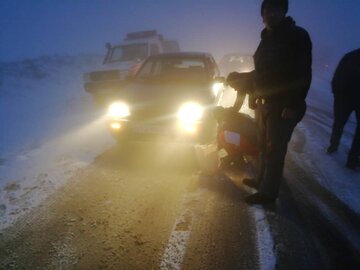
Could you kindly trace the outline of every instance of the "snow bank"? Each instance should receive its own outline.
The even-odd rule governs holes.
[[[94,106],[90,96],[84,91],[82,83],[82,74],[86,71],[97,68],[101,61],[100,57],[83,55],[78,57],[64,56],[48,56],[16,63],[1,63],[0,107],[0,229],[9,225],[20,215],[39,203],[53,192],[57,188],[64,184],[78,169],[89,164],[94,158],[113,142],[106,130],[102,111]]]

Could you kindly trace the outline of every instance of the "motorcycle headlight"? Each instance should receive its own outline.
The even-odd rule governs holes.
[[[181,106],[178,112],[178,117],[180,122],[183,123],[194,123],[198,121],[202,118],[204,110],[202,106],[196,103],[190,102],[191,103],[187,103]]]
[[[212,91],[215,97],[218,96],[218,95],[223,88],[224,88],[224,84],[221,82],[215,82],[212,86]]]
[[[108,109],[108,116],[114,118],[124,118],[130,115],[130,113],[129,106],[126,104],[122,102],[115,102],[111,104]]]

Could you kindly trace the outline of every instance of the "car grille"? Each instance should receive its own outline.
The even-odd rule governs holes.
[[[131,119],[132,121],[141,122],[145,122],[151,124],[161,125],[165,125],[171,123],[173,123],[175,118],[174,109],[173,107],[169,108],[170,107],[166,108],[165,106],[151,106],[153,107],[148,107],[135,110],[132,112]]]

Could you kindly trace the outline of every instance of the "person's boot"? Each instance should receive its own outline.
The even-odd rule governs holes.
[[[274,203],[276,199],[276,198],[271,197],[265,194],[263,194],[259,192],[252,194],[245,198],[245,202],[250,205],[257,204],[267,204]]]
[[[259,189],[259,184],[257,180],[253,178],[246,178],[242,180],[243,184],[251,188],[253,188],[257,190]]]
[[[339,147],[331,145],[325,150],[327,154],[331,154],[335,152],[337,152],[338,148]]]

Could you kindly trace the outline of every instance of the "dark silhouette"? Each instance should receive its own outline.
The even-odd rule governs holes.
[[[305,100],[310,86],[312,73],[311,67],[312,61],[312,44],[308,33],[302,28],[297,26],[291,17],[286,17],[288,6],[288,0],[264,0],[261,6],[261,14],[265,27],[261,34],[261,41],[254,55],[255,68],[254,77],[255,91],[253,95],[256,99],[256,118],[259,124],[259,146],[262,152],[260,160],[260,171],[257,179],[244,179],[244,184],[258,188],[258,192],[247,197],[245,201],[250,204],[261,204],[274,202],[278,196],[279,188],[281,183],[287,146],[296,125],[304,116],[306,108]]]
[[[246,94],[250,95],[249,96],[248,105],[250,109],[255,109],[256,107],[254,103],[255,101],[253,97],[254,89],[254,71],[250,71],[252,72],[242,72],[244,73],[233,72],[229,73],[226,79],[226,83],[234,89],[237,93],[237,95],[234,104],[231,108],[235,113],[239,112],[242,106],[245,99]]]
[[[343,131],[344,127],[352,112],[355,111],[357,120],[357,125],[351,148],[348,154],[348,158],[346,164],[347,167],[353,170],[360,166],[359,156],[360,154],[360,78],[360,48],[348,53],[342,58],[335,71],[332,82],[332,89],[334,97],[334,120],[330,142],[330,145],[327,149],[327,153],[331,154],[337,151]]]

